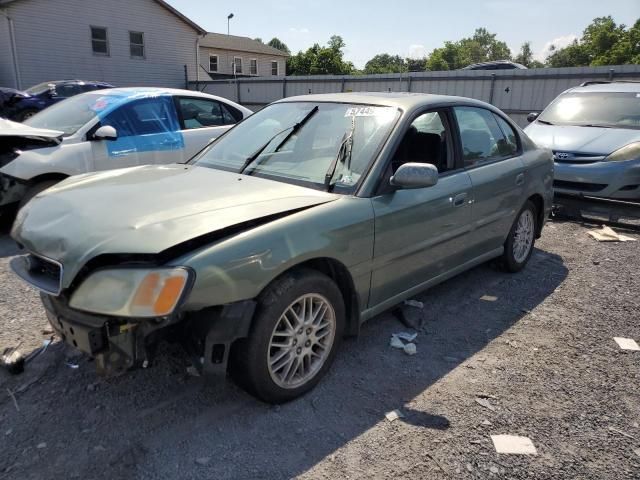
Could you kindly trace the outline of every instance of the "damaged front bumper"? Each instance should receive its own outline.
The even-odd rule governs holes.
[[[173,315],[171,317],[154,319],[133,319],[110,317],[85,313],[70,308],[57,297],[42,293],[41,297],[49,321],[52,327],[65,343],[95,358],[98,373],[104,376],[114,376],[119,375],[132,368],[149,364],[152,360],[157,342],[171,330],[173,338],[181,340],[187,352],[192,356],[194,365],[201,373],[218,376],[225,376],[230,349],[233,342],[247,336],[255,308],[255,302],[251,301],[240,302],[219,307],[212,307],[200,311]]]

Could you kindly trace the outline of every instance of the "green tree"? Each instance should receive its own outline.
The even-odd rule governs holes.
[[[407,69],[405,62],[399,55],[392,55],[384,53],[376,55],[365,64],[364,71],[365,74],[397,73],[401,71],[406,71]]]
[[[421,58],[406,58],[405,60],[406,70],[410,72],[418,72],[426,70],[426,64],[427,60],[426,56]]]
[[[255,40],[253,41],[256,41],[260,43],[264,44],[263,40],[261,39],[263,38],[257,37],[253,39]]]
[[[545,67],[543,63],[538,61],[533,58],[533,52],[531,48],[531,43],[527,41],[528,42],[523,43],[518,54],[513,58],[514,62],[518,63],[527,67],[528,68],[540,68]]]
[[[470,64],[496,60],[511,60],[511,53],[506,43],[497,39],[497,35],[489,32],[486,28],[478,28],[471,37],[464,38],[456,42],[447,41],[443,47],[437,48],[432,51],[426,62],[426,67],[430,70],[452,70],[459,69]]]
[[[290,57],[287,62],[287,70],[288,74],[293,75],[327,74],[344,75],[354,73],[356,70],[352,62],[345,61],[343,49],[346,45],[342,37],[333,35],[330,39],[327,46],[322,46],[317,43],[305,51],[301,51]]]
[[[289,54],[291,53],[290,50],[287,45],[276,37],[274,37],[266,44],[268,45],[279,50]]]
[[[611,16],[595,18],[585,29],[580,39],[561,49],[554,49],[547,58],[547,65],[554,67],[564,67],[610,65],[640,63],[640,19],[636,20],[633,26],[629,28],[622,24],[617,25]]]

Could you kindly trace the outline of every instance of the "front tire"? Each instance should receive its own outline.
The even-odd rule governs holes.
[[[237,382],[253,395],[268,403],[280,403],[292,400],[312,389],[322,378],[332,363],[342,338],[346,319],[343,298],[336,284],[328,277],[316,271],[306,269],[288,273],[277,279],[259,296],[256,312],[249,337],[233,347],[231,362],[231,373]]]
[[[500,261],[503,268],[508,272],[514,273],[522,270],[529,260],[533,252],[537,227],[537,210],[534,204],[529,199],[518,214],[506,240],[504,246],[504,251]]]

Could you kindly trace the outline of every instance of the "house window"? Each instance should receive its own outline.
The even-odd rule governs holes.
[[[144,37],[144,32],[137,32],[129,31],[130,43],[130,56],[134,58],[145,58]]]
[[[210,55],[209,58],[209,71],[212,72],[217,72],[218,70],[218,55]]]
[[[100,55],[109,56],[109,47],[108,42],[107,29],[104,27],[90,26],[91,34],[92,51],[96,55]]]
[[[234,57],[234,73],[237,74],[242,74],[242,58],[240,57]]]
[[[279,75],[278,61],[272,61],[271,64],[271,74],[275,76]]]
[[[258,75],[258,68],[257,59],[250,59],[250,74],[253,75]]]

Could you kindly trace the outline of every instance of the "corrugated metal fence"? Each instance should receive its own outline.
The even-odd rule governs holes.
[[[188,81],[188,88],[228,98],[255,110],[275,100],[296,95],[323,93],[371,91],[403,91],[465,96],[489,102],[506,112],[520,125],[526,124],[526,116],[529,112],[540,111],[556,96],[567,88],[589,81],[606,80],[640,80],[640,65],[625,65],[621,66],[554,68],[519,70],[423,72],[354,76],[334,76],[330,75],[241,78],[236,80]]]

